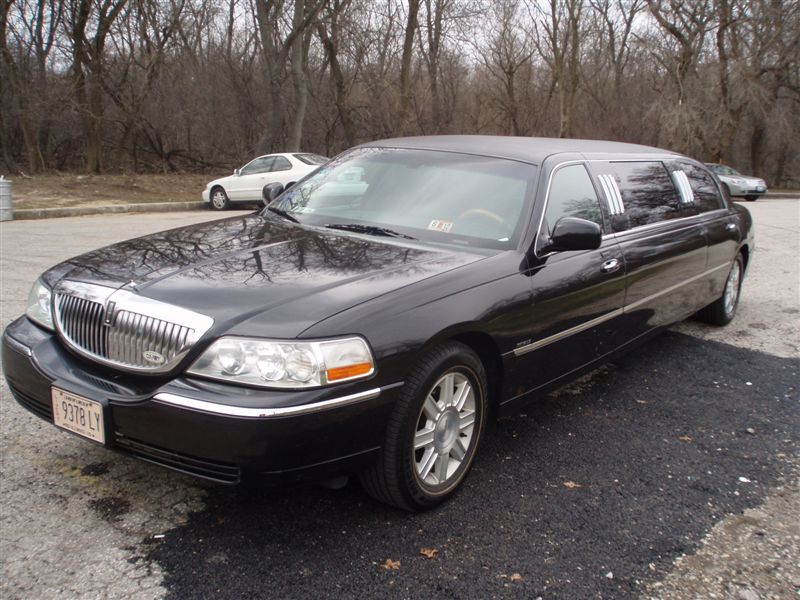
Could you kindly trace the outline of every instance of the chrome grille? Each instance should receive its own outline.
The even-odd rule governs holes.
[[[104,305],[79,297],[56,294],[56,307],[64,336],[73,344],[99,356],[107,356],[107,347],[106,332],[103,326]]]
[[[167,371],[176,364],[214,321],[210,318],[184,309],[139,296],[130,292],[75,282],[61,283],[54,295],[54,316],[57,329],[65,342],[79,352],[99,362],[135,371]]]

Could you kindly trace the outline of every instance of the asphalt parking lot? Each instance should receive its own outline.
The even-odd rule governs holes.
[[[688,320],[635,352],[491,427],[471,475],[453,502],[425,515],[408,515],[372,502],[354,483],[337,492],[309,485],[277,488],[254,484],[235,488],[211,486],[107,451],[52,427],[15,405],[4,382],[0,390],[0,593],[2,598],[371,597],[545,598],[704,597],[759,598],[796,596],[800,588],[800,512],[798,484],[800,334],[800,200],[763,200],[746,204],[755,217],[757,249],[746,279],[739,314],[732,325],[718,330]],[[0,322],[4,325],[24,310],[28,288],[40,271],[64,258],[109,242],[219,216],[198,212],[100,216],[0,224]]]

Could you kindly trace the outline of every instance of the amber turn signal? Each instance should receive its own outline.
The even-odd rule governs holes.
[[[339,381],[337,380],[347,379],[370,373],[373,367],[371,363],[360,363],[356,364],[327,369],[326,374],[328,382]]]

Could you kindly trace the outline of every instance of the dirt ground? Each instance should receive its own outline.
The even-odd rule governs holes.
[[[126,204],[135,203],[200,201],[202,192],[207,182],[224,174],[130,174],[92,175],[63,173],[42,175],[31,177],[14,176],[9,178],[12,182],[13,208],[21,209],[57,208],[83,206],[94,204]]]

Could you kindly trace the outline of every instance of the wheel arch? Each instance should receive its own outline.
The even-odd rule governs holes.
[[[740,247],[739,252],[743,258],[743,263],[744,271],[746,272],[748,267],[750,256],[750,250],[747,242]]]
[[[498,345],[492,336],[488,333],[475,328],[475,324],[462,324],[439,332],[428,340],[419,351],[418,356],[422,356],[435,347],[451,341],[462,343],[471,349],[478,357],[485,368],[488,382],[487,398],[490,411],[495,411],[500,402],[502,394],[504,379],[504,373],[502,357]]]
[[[488,333],[477,331],[470,331],[454,335],[450,339],[464,344],[474,351],[478,356],[486,370],[488,385],[488,405],[491,411],[495,411],[499,404],[503,386],[503,365],[500,352],[494,339]]]

